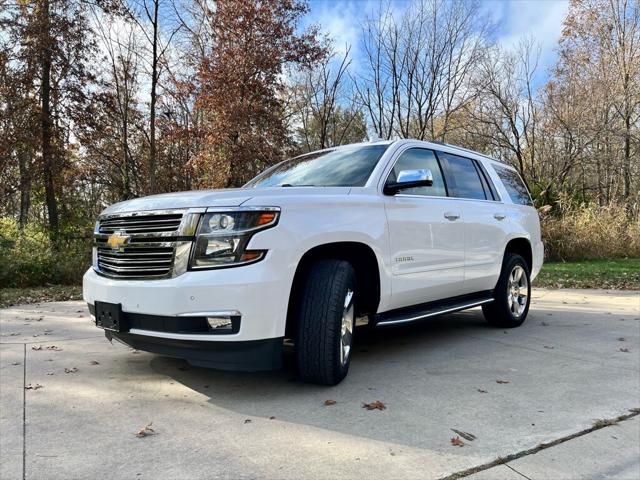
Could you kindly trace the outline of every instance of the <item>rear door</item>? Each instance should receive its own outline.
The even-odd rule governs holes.
[[[392,281],[391,309],[415,305],[460,294],[463,287],[464,269],[464,230],[462,206],[457,202],[452,202],[447,196],[447,187],[438,158],[433,150],[415,147],[404,150],[397,159],[386,180],[394,181],[402,170],[429,169],[433,177],[433,186],[403,190],[393,196],[385,196],[385,207],[389,228]]]
[[[500,273],[504,247],[509,230],[507,219],[507,213],[489,176],[481,163],[476,160],[443,152],[438,152],[450,194],[458,202],[464,218],[465,258],[463,294],[493,289]]]

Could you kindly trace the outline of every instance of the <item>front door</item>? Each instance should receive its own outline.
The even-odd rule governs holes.
[[[447,198],[447,190],[441,168],[435,153],[431,150],[420,148],[409,148],[401,153],[388,177],[387,182],[395,181],[399,173],[404,170],[429,169],[433,177],[433,186],[403,190],[395,195],[385,197],[385,206],[389,230],[392,279],[391,309],[428,302],[457,295],[462,292],[464,276],[464,250],[465,242],[463,214],[459,204]]]

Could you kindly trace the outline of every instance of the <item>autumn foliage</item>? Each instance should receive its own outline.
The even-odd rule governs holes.
[[[264,169],[282,158],[288,139],[288,134],[284,120],[285,114],[283,77],[288,66],[309,67],[325,54],[325,49],[319,42],[314,30],[299,36],[296,32],[297,21],[307,12],[307,5],[295,0],[248,2],[241,0],[218,0],[212,42],[213,47],[200,66],[198,80],[200,87],[197,97],[197,105],[203,112],[205,117],[202,149],[196,161],[197,185],[209,187],[240,186]]]

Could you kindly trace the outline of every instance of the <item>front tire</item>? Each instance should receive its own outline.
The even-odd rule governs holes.
[[[344,260],[328,259],[319,261],[312,265],[308,272],[297,308],[297,332],[295,340],[296,363],[300,378],[304,381],[326,385],[335,385],[344,379],[348,372],[350,361],[355,321],[356,277],[352,265]]]
[[[526,319],[530,304],[531,288],[530,273],[526,261],[519,255],[512,253],[506,253],[503,262],[502,271],[494,291],[495,300],[491,303],[482,306],[483,314],[490,325],[503,328],[511,328],[520,326]]]

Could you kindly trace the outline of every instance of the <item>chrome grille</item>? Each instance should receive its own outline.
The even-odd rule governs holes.
[[[178,212],[177,214],[164,214],[106,218],[100,221],[99,228],[99,233],[106,233],[110,234],[119,231],[127,234],[136,233],[144,233],[175,232],[179,229],[183,214]]]
[[[129,213],[118,215],[110,215],[99,218],[95,236],[96,260],[96,272],[108,277],[123,279],[155,279],[166,278],[172,276],[176,245],[185,243],[181,237],[185,215],[184,211],[160,211],[156,213],[152,212]],[[109,238],[114,234],[124,240],[122,245],[116,246],[108,244]]]

